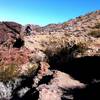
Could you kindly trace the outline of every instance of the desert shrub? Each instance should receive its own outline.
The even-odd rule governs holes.
[[[0,80],[5,81],[12,79],[15,77],[18,77],[19,73],[17,66],[15,64],[12,64],[8,65],[5,69],[2,65],[3,68],[0,68]]]
[[[83,42],[78,42],[80,43],[75,43],[71,44],[69,43],[68,47],[66,44],[66,47],[62,47],[62,49],[60,49],[60,51],[53,55],[49,55],[48,57],[48,61],[52,69],[53,68],[59,68],[64,65],[66,65],[66,63],[75,58],[79,55],[84,55],[85,52],[88,48],[87,43]]]
[[[79,43],[71,45],[72,46],[68,45],[70,46],[66,48],[68,49],[63,49],[64,53],[67,53],[65,54],[70,55],[70,57],[74,58],[75,56],[76,58],[77,54],[82,54],[80,55],[84,54],[84,53],[88,48],[87,44],[88,46],[88,44],[84,42],[79,42]],[[61,53],[63,54],[62,51]]]
[[[49,41],[49,43],[45,51],[45,53],[48,57],[49,54],[51,56],[58,53],[59,52],[60,52],[64,47],[65,49],[68,44],[68,39],[65,37],[61,37],[57,36],[59,37],[52,36]]]
[[[78,52],[83,53],[87,50],[87,44],[85,43],[80,42],[76,45],[77,47]]]
[[[61,49],[56,49],[56,53],[55,53],[52,55],[52,54],[50,50],[47,50],[46,53],[48,57],[48,58],[52,59],[52,56],[54,56],[56,57],[54,57],[56,60],[60,58],[63,59],[64,57],[64,59],[76,57],[78,53],[79,54],[84,54],[84,52],[88,49],[88,45],[87,47],[88,43],[82,42],[80,42],[76,44],[73,42],[74,43],[65,44],[67,45],[60,48]]]
[[[100,30],[94,30],[89,33],[87,34],[92,36],[94,36],[92,37],[99,38],[100,36]]]
[[[100,29],[100,23],[98,23],[93,27],[99,29]]]
[[[38,69],[38,64],[36,63],[34,64],[30,64],[28,69],[27,74],[30,75],[36,74],[36,73]]]

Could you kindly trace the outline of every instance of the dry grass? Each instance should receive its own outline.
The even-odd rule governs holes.
[[[44,52],[47,56],[49,55],[53,56],[52,55],[56,54],[62,50],[63,48],[67,48],[68,47],[69,49],[69,43],[71,47],[72,45],[73,47],[73,43],[74,44],[78,45],[79,49],[80,47],[82,52],[82,47],[84,50],[85,45],[86,47],[85,43],[88,44],[89,40],[87,37],[82,37],[84,36],[79,37],[71,36],[61,35],[63,34],[59,35],[61,34],[57,35],[59,34],[55,34],[53,35],[38,35],[25,37],[25,47],[33,51],[35,51],[35,50]]]
[[[5,67],[0,68],[0,80],[5,81],[6,81],[15,77],[18,77],[19,73],[18,69],[16,65],[12,63],[12,64],[9,65],[4,68]]]

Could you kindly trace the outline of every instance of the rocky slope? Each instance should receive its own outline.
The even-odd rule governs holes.
[[[99,32],[100,26],[100,11],[96,11],[69,21],[61,24],[51,24],[49,25],[44,27],[34,26],[31,25],[32,30],[31,34],[26,34],[25,30],[26,26],[24,28],[20,25],[17,26],[15,23],[13,23],[3,22],[0,25],[0,31],[1,29],[0,37],[0,74],[0,100],[56,100],[99,100],[100,98],[100,74],[99,70],[100,60],[100,36],[98,30]],[[10,31],[8,30],[12,30],[12,32]],[[92,32],[95,31],[97,32]]]
[[[34,33],[41,34],[56,34],[54,33],[59,34],[82,34],[80,33],[84,34],[85,32],[85,34],[89,32],[99,23],[100,23],[100,10],[97,10],[97,11],[89,13],[83,16],[76,17],[75,19],[72,19],[66,22],[57,24],[50,24],[46,26],[37,28],[34,30]]]
[[[10,32],[15,34],[19,34],[21,31],[21,29],[22,25],[14,22],[0,22],[0,33],[5,34],[10,33]]]

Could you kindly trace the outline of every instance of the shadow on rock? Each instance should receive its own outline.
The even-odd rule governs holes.
[[[39,96],[39,92],[34,88],[31,88],[30,90],[25,93],[22,97],[17,96],[19,95],[14,95],[14,97],[10,100],[34,100],[32,99],[37,100],[38,100]]]
[[[53,76],[51,75],[47,75],[49,76],[44,76],[42,80],[40,80],[39,85],[44,84],[48,84],[51,80],[52,78],[53,80]]]
[[[96,80],[100,79],[100,73],[99,69],[100,61],[100,57],[96,56],[92,56],[92,57],[87,56],[85,57],[79,58],[75,58],[71,59],[68,61],[64,60],[65,58],[63,60],[65,61],[60,60],[62,61],[59,60],[60,63],[56,63],[58,62],[55,60],[51,62],[50,61],[50,65],[52,66],[52,69],[57,69],[66,73],[70,75],[77,80],[78,80],[84,83],[91,83],[93,80],[98,79]]]
[[[85,88],[81,89],[77,89],[73,90],[74,100],[100,100],[100,82],[98,83],[93,83],[89,85]]]
[[[24,46],[24,42],[21,38],[17,38],[19,39],[16,39],[16,41],[13,46],[15,48],[22,48],[20,47]]]
[[[74,78],[74,79],[79,80],[79,81],[84,83],[88,85],[84,88],[78,88],[71,90],[69,90],[69,94],[68,93],[67,91],[67,95],[69,95],[69,96],[72,95],[73,97],[73,99],[67,99],[64,97],[63,96],[62,100],[99,100],[100,98],[100,72],[99,68],[100,64],[100,58],[99,56],[95,56],[89,57],[91,56],[85,56],[87,57],[75,58],[67,60],[64,58],[63,60],[60,58],[61,59],[55,58],[59,60],[57,62],[54,57],[52,60],[54,61],[51,62],[50,60],[50,64],[52,67],[52,69],[54,69],[62,71],[68,74]]]
[[[28,97],[28,94],[30,98],[32,97],[30,96],[32,91],[33,93],[35,91],[32,87],[33,81],[33,77],[22,76],[22,78],[21,76],[22,80],[19,86],[16,86],[18,87],[14,89],[12,94],[13,96],[11,100],[26,100],[28,99],[23,99],[25,96]],[[23,92],[24,97],[21,97],[21,99],[18,93],[21,89],[26,88],[26,87],[30,89],[25,93]],[[29,94],[29,93],[30,93],[30,94]],[[30,100],[31,100],[31,99],[30,99]]]

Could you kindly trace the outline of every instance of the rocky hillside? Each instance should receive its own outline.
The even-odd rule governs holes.
[[[14,22],[0,22],[0,33],[3,33],[4,34],[12,32],[16,34],[17,33],[18,35],[21,31],[21,29],[22,25]]]
[[[100,12],[98,9],[98,11],[90,13],[84,16],[81,16],[63,23],[61,24],[52,24],[42,27],[33,25],[29,25],[23,26],[20,25],[15,23],[3,22],[0,25],[0,100],[99,100],[100,98],[100,74],[99,70],[100,62]],[[27,29],[26,31],[27,27],[28,26],[29,32]]]
[[[22,25],[19,24],[14,22],[0,22],[0,45],[4,43],[5,44],[9,46],[16,40],[16,37],[17,39],[21,31]]]
[[[58,24],[50,24],[46,26],[40,28],[40,27],[35,29],[34,32],[36,32],[38,34],[53,34],[57,33],[62,34],[82,34],[80,33],[84,34],[85,32],[85,34],[91,31],[96,25],[100,23],[100,10],[97,10],[97,11],[89,13],[83,16],[76,17],[75,19],[72,19],[66,22]]]

